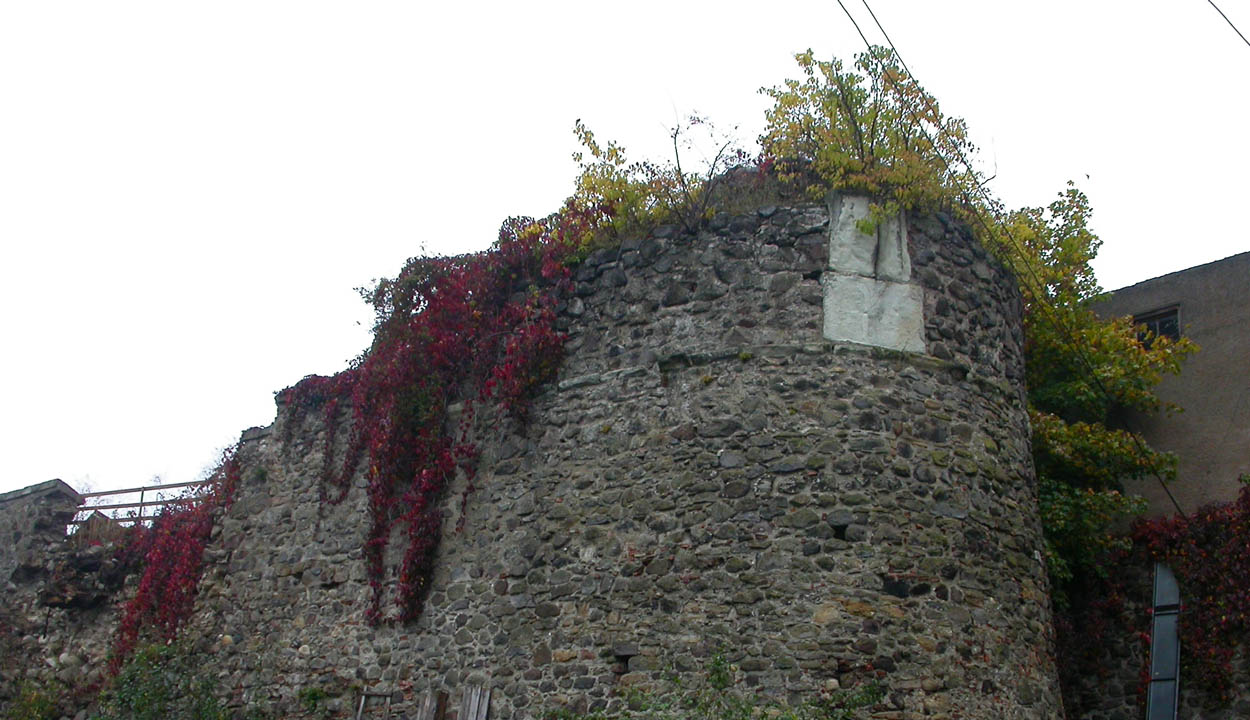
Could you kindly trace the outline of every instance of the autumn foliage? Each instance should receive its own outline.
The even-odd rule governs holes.
[[[1100,553],[1126,544],[1110,532],[1116,523],[1139,512],[1143,505],[1119,492],[1124,480],[1158,474],[1166,480],[1174,475],[1175,459],[1149,449],[1139,437],[1110,423],[1112,413],[1127,408],[1144,411],[1166,410],[1152,391],[1164,374],[1179,372],[1181,360],[1195,348],[1188,340],[1141,342],[1129,319],[1102,320],[1090,308],[1101,291],[1090,266],[1101,243],[1087,225],[1092,212],[1084,194],[1070,184],[1051,205],[1009,211],[985,189],[988,180],[976,165],[976,153],[964,121],[943,115],[936,101],[908,73],[891,50],[875,47],[859,55],[851,69],[836,59],[820,61],[809,51],[796,56],[805,78],[762,90],[774,101],[761,142],[764,155],[775,160],[780,175],[816,200],[830,191],[861,193],[872,197],[877,218],[902,210],[949,209],[968,225],[980,242],[1016,275],[1024,302],[1026,381],[1049,570],[1060,599],[1077,574],[1096,571]]]
[[[1049,206],[1017,210],[1005,216],[1000,239],[1005,251],[1017,250],[1011,264],[1016,268],[1025,304],[1026,375],[1034,455],[1049,565],[1059,601],[1066,601],[1066,588],[1080,573],[1100,573],[1101,555],[1109,550],[1127,546],[1127,539],[1109,531],[1144,510],[1144,501],[1121,492],[1123,481],[1134,479],[1173,480],[1176,470],[1176,457],[1151,449],[1141,436],[1114,420],[1127,409],[1143,413],[1180,411],[1160,400],[1153,390],[1166,374],[1179,374],[1183,359],[1198,348],[1186,338],[1143,337],[1129,318],[1098,318],[1091,306],[1102,293],[1090,264],[1102,243],[1087,226],[1092,212],[1084,194],[1070,184]]]
[[[1153,519],[1138,523],[1133,532],[1133,544],[1146,559],[1167,564],[1177,577],[1182,592],[1181,633],[1184,644],[1182,659],[1185,677],[1210,693],[1214,701],[1222,702],[1231,699],[1234,655],[1250,635],[1250,487],[1243,487],[1236,501],[1202,508],[1193,514]]]
[[[943,115],[936,101],[904,69],[896,56],[886,48],[874,47],[858,56],[850,69],[835,57],[828,61],[817,60],[810,49],[795,56],[805,77],[760,91],[774,101],[766,114],[767,126],[759,141],[766,157],[774,158],[781,179],[793,183],[813,199],[822,199],[829,190],[875,197],[887,213],[898,209],[947,205],[961,196],[964,182],[981,182],[972,168],[950,171],[961,166],[960,159],[975,154],[964,120]]]
[[[193,609],[203,569],[204,549],[210,537],[215,517],[232,503],[239,482],[240,466],[231,448],[224,453],[221,461],[206,482],[189,495],[165,506],[148,528],[136,523],[122,551],[142,563],[142,573],[135,594],[123,608],[110,659],[110,670],[116,674],[141,640],[166,642],[173,640]]]
[[[298,412],[321,411],[327,426],[322,475],[323,499],[337,503],[345,498],[358,472],[366,478],[370,526],[364,551],[373,593],[367,616],[371,622],[414,619],[420,612],[444,524],[440,503],[450,483],[460,474],[472,485],[479,451],[470,431],[476,408],[486,401],[515,416],[523,416],[534,390],[555,372],[562,357],[564,337],[555,327],[556,305],[570,281],[566,262],[611,212],[611,208],[579,206],[571,201],[562,212],[542,221],[518,217],[504,223],[497,243],[488,251],[464,256],[411,259],[396,278],[383,280],[366,295],[377,313],[372,346],[354,366],[331,378],[311,377],[281,393],[280,400]],[[343,457],[334,457],[341,405],[351,408]],[[387,570],[388,547],[396,535],[403,537],[402,559],[394,569]],[[384,587],[395,577],[397,606],[390,612],[383,607]]]

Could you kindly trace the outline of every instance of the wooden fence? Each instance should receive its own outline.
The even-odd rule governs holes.
[[[85,503],[79,507],[79,514],[70,524],[78,526],[89,524],[97,513],[116,523],[124,524],[150,521],[162,507],[188,498],[178,496],[172,497],[162,497],[162,491],[198,487],[204,485],[204,481],[189,482],[156,485],[80,494],[85,500],[97,498],[127,495],[137,495],[138,502],[98,503]],[[153,509],[150,513],[147,508]]]
[[[484,685],[470,684],[463,689],[456,720],[488,720],[491,693],[491,688]],[[423,697],[415,720],[446,720],[448,695],[445,691],[432,690]],[[370,715],[369,701],[376,699],[381,706],[383,720],[390,720],[392,694],[385,692],[364,691],[359,694],[359,699],[354,720],[363,720],[377,715]]]

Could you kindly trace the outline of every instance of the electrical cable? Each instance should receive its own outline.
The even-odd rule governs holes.
[[[1060,322],[1057,312],[1044,298],[1039,298],[1040,304],[1049,314],[1053,329],[1059,330],[1068,341],[1069,347],[1085,367],[1089,377],[1102,395],[1109,401],[1113,401],[1112,396],[1100,379],[1087,355],[1076,342],[1071,328]],[[861,1],[871,16],[910,79],[914,82],[915,78],[883,26],[866,0]],[[917,121],[917,126],[926,137],[943,163],[959,191],[967,198],[968,193],[959,181],[959,176],[951,169],[950,164],[938,149],[926,130]],[[1184,515],[1183,510],[1169,488],[1156,467],[1152,467],[1151,472],[1179,514]],[[993,238],[995,234],[993,229],[983,216],[979,207],[974,203],[969,203],[974,215],[989,237]],[[1128,432],[1140,454],[1145,455],[1149,452],[1139,436],[1129,427]],[[951,143],[961,162],[969,173],[973,173],[972,165],[956,144]],[[1007,228],[1003,226],[1002,232],[1015,248],[1024,257],[1023,248]],[[983,186],[976,184],[973,189],[980,195],[980,199],[988,206],[991,201],[987,196]],[[1026,263],[1025,267],[1040,288],[1043,282],[1032,267]],[[932,114],[938,115],[926,95],[921,95]],[[1018,276],[1020,272],[1009,259],[1007,263]],[[937,129],[940,136],[945,135],[944,128],[938,124]],[[860,31],[861,38],[868,44],[864,34]],[[858,25],[852,17],[852,22],[859,31]],[[845,13],[845,6],[838,0]],[[869,51],[871,56],[871,45]]]
[[[1209,4],[1215,9],[1239,37],[1250,47],[1250,42],[1233,23],[1221,9],[1215,4],[1213,0],[1208,0]]]
[[[902,106],[912,115],[918,129],[926,138],[975,217],[990,238],[994,238],[997,234],[983,216],[980,208],[960,181],[960,177],[940,150],[938,145],[905,102]],[[1038,305],[1046,311],[1054,329],[1067,339],[1069,348],[1085,367],[1088,376],[1102,395],[1111,402],[1112,396],[1094,370],[1093,364],[1075,341],[1073,331],[1059,320],[1055,309],[1043,298],[1039,298]],[[914,82],[915,78],[866,0],[861,0],[910,79]],[[872,51],[872,46],[842,0],[836,0],[865,43],[870,57],[881,63]],[[1156,467],[1152,467],[1151,471],[1177,512],[1183,515],[1183,511]],[[955,143],[950,143],[968,173],[975,175],[971,163]],[[1149,452],[1140,438],[1130,428],[1128,432],[1139,452],[1144,456]],[[1001,231],[1020,254],[1025,255],[1022,247],[1005,226]],[[992,205],[990,198],[986,197],[984,187],[974,183],[974,190],[988,207]],[[1040,288],[1045,286],[1030,265],[1026,264],[1025,268]],[[1022,274],[1009,258],[1003,257],[1004,261],[1017,276]],[[930,112],[938,116],[928,97],[922,94]],[[937,130],[940,136],[945,136],[945,129],[939,124]]]

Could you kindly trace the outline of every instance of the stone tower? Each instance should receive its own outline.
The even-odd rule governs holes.
[[[423,616],[412,625],[368,628],[362,618],[369,591],[359,548],[369,521],[359,487],[339,506],[321,506],[317,497],[324,427],[280,410],[275,431],[255,431],[241,447],[242,460],[267,472],[250,474],[212,547],[195,627],[204,649],[215,653],[223,686],[249,701],[268,697],[292,707],[299,687],[357,685],[393,692],[409,707],[430,687],[456,692],[468,682],[492,685],[494,717],[537,717],[552,706],[604,707],[622,685],[662,683],[670,672],[698,677],[712,654],[724,653],[744,687],[792,700],[829,687],[880,681],[888,696],[877,717],[1056,718],[1061,715],[1052,651],[1051,622],[1024,397],[1020,298],[1011,277],[944,214],[891,218],[864,234],[867,201],[834,197],[824,206],[762,208],[746,215],[716,217],[697,234],[666,227],[586,258],[562,312],[570,339],[559,378],[537,399],[526,424],[486,436],[476,490],[464,501],[450,493],[438,569]]]

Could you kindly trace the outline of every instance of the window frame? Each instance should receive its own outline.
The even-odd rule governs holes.
[[[1180,310],[1180,303],[1174,303],[1145,312],[1134,314],[1132,320],[1135,327],[1139,327],[1137,335],[1140,342],[1148,348],[1151,341],[1154,337],[1166,336],[1174,342],[1182,338]],[[1176,332],[1161,332],[1162,321],[1171,320]]]

